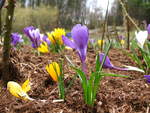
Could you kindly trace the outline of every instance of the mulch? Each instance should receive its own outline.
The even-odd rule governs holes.
[[[79,58],[75,51],[66,50],[60,54],[56,53],[51,53],[40,55],[37,54],[31,47],[27,46],[23,46],[20,50],[12,50],[11,55],[11,61],[15,66],[12,71],[12,76],[17,75],[13,80],[21,84],[22,84],[29,76],[32,84],[31,91],[29,91],[28,95],[38,101],[24,101],[17,98],[13,96],[4,88],[0,90],[0,113],[86,113],[90,112],[97,113],[149,113],[150,101],[150,84],[147,83],[143,76],[143,73],[132,71],[121,71],[109,69],[103,69],[104,72],[120,74],[125,75],[129,75],[129,78],[115,77],[104,77],[100,83],[100,88],[97,94],[97,98],[96,99],[94,108],[91,111],[91,108],[85,105],[83,98],[83,93],[79,78],[76,78],[71,86],[70,86],[70,82],[73,78],[75,74],[75,71],[69,67],[69,64],[63,55],[67,55],[72,61],[75,65],[81,66]],[[66,91],[65,100],[64,102],[53,102],[53,100],[59,99],[57,84],[53,82],[48,74],[45,69],[45,66],[54,61],[59,62],[63,62],[63,66],[65,82],[65,87],[69,87]],[[137,66],[128,56],[123,53],[121,49],[110,49],[109,56],[112,62],[116,66],[121,66],[126,65]],[[96,55],[94,51],[88,51],[86,62],[87,64],[88,73],[95,68],[95,59]],[[46,102],[42,102],[38,100],[47,100]]]

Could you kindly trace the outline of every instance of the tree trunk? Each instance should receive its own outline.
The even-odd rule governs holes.
[[[14,13],[15,1],[13,0],[8,0],[8,5],[7,9],[6,22],[5,29],[6,31],[4,35],[4,39],[3,52],[3,60],[2,58],[3,62],[2,60],[3,65],[2,76],[2,78],[4,85],[10,80],[10,72],[9,68],[10,62],[10,51],[11,47],[10,43],[11,39],[10,41],[11,38],[10,38],[12,26],[13,15]]]
[[[1,18],[1,9],[0,9],[0,36],[1,36],[2,33],[2,18]],[[2,38],[2,37],[0,37],[0,38]],[[1,39],[0,40],[1,40]]]

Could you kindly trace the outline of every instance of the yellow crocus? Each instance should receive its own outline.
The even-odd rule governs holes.
[[[103,43],[104,44],[105,41],[103,40],[98,40],[98,44],[100,47]]]
[[[48,44],[45,42],[44,42],[41,44],[40,45],[37,49],[39,52],[44,53],[48,53],[49,52],[48,48]]]
[[[125,41],[124,40],[120,40],[121,45],[124,45],[125,43]]]
[[[73,50],[73,49],[67,46],[65,46],[65,49],[68,50]]]
[[[30,98],[27,93],[30,89],[30,83],[28,78],[23,84],[22,87],[16,82],[12,81],[9,81],[7,84],[7,88],[12,95],[18,98],[25,100],[29,100],[33,101],[35,99]]]
[[[53,35],[53,32],[49,33],[47,33],[48,37],[48,39],[49,39],[51,43],[55,44],[56,42],[56,40]]]
[[[57,43],[62,45],[63,43],[62,39],[62,35],[66,35],[65,30],[62,28],[55,28],[54,31],[50,32],[52,33],[47,33],[49,39],[54,45],[57,41]]]
[[[52,63],[47,65],[46,68],[47,71],[53,80],[56,82],[58,81],[58,76],[60,76],[60,68],[58,63],[56,62],[52,62]]]

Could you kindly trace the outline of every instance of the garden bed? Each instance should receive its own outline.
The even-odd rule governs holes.
[[[19,70],[17,76],[14,80],[21,84],[29,77],[32,83],[31,90],[29,93],[30,97],[31,97],[37,100],[42,99],[47,100],[46,102],[34,101],[25,101],[18,99],[10,94],[6,89],[0,89],[0,113],[85,113],[89,112],[88,107],[84,104],[82,88],[80,82],[78,78],[75,79],[72,85],[69,84],[75,74],[75,72],[70,68],[68,63],[63,55],[67,55],[73,62],[75,64],[80,66],[80,60],[78,56],[75,51],[66,50],[61,54],[56,54],[52,53],[44,54],[40,56],[34,53],[33,49],[27,46],[23,46],[19,51],[11,51],[11,61],[15,66]],[[101,82],[100,90],[97,94],[97,99],[95,103],[95,106],[92,112],[97,113],[148,113],[150,105],[150,84],[148,84],[144,78],[142,73],[133,71],[122,71],[107,69],[102,70],[109,73],[113,73],[125,75],[129,75],[129,78],[113,77],[104,77]],[[65,77],[65,87],[71,86],[66,90],[66,97],[64,102],[53,102],[53,100],[59,99],[57,84],[53,82],[48,74],[45,69],[45,66],[53,61],[62,61],[63,59],[64,65],[63,65]],[[130,58],[123,54],[122,49],[111,49],[109,53],[109,57],[114,65],[117,66],[129,65],[136,66]],[[95,60],[96,54],[92,51],[88,51],[87,57],[86,61],[88,70],[94,70],[95,64]]]

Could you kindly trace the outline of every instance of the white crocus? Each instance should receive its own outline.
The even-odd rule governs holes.
[[[136,39],[138,43],[138,44],[142,49],[143,47],[145,42],[148,36],[148,32],[146,31],[141,31],[137,32],[137,30],[135,33]]]
[[[139,67],[128,66],[124,65],[124,67],[128,69],[128,70],[141,72],[144,73],[145,71],[141,69],[137,68]]]

